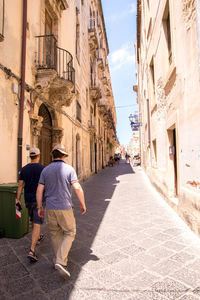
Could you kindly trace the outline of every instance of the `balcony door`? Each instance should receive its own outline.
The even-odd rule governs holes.
[[[45,42],[45,48],[44,46],[45,53],[44,57],[46,58],[46,66],[47,68],[51,68],[54,67],[54,39],[52,35],[53,31],[52,33],[53,24],[53,20],[47,10],[45,10],[45,37],[46,35]]]

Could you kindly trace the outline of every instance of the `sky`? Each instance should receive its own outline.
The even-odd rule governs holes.
[[[125,145],[129,143],[132,133],[128,116],[132,113],[133,114],[138,111],[137,100],[136,101],[137,96],[132,87],[136,84],[135,50],[134,45],[136,42],[136,0],[102,0],[102,4],[106,28],[107,37],[109,46],[109,54],[108,58],[111,76],[112,87],[113,91],[117,117],[117,136],[121,145]]]

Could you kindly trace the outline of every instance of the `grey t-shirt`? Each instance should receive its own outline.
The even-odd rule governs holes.
[[[46,201],[46,205],[47,209],[67,210],[72,208],[71,191],[71,185],[73,181],[78,181],[77,176],[74,168],[67,164],[62,160],[54,160],[50,165],[44,168],[40,176],[39,183],[45,186],[44,195],[44,200]]]

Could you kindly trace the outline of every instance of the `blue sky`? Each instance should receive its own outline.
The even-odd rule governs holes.
[[[111,75],[112,84],[117,116],[117,135],[121,144],[128,144],[132,135],[132,133],[128,117],[136,111],[137,111],[136,94],[133,90],[133,85],[136,84],[135,53],[134,45],[136,42],[136,0],[102,0],[102,4],[109,47],[110,52],[108,57]],[[121,106],[127,106],[125,107],[119,107]]]

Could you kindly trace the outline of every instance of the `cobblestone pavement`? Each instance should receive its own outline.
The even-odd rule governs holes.
[[[149,300],[153,299],[158,300],[174,299],[189,300],[200,299],[200,240],[194,235],[177,215],[155,191],[151,186],[146,176],[140,167],[132,169],[130,165],[123,162],[118,166],[107,168],[92,177],[83,184],[86,197],[88,211],[86,215],[82,216],[79,211],[78,199],[74,199],[77,224],[77,235],[70,252],[68,268],[71,274],[71,279],[64,278],[53,268],[52,257],[52,252],[45,225],[43,229],[47,238],[36,248],[40,260],[36,263],[31,265],[26,256],[30,242],[30,233],[18,240],[4,238],[0,240],[0,299],[9,299],[24,300],[35,299],[110,300]]]

